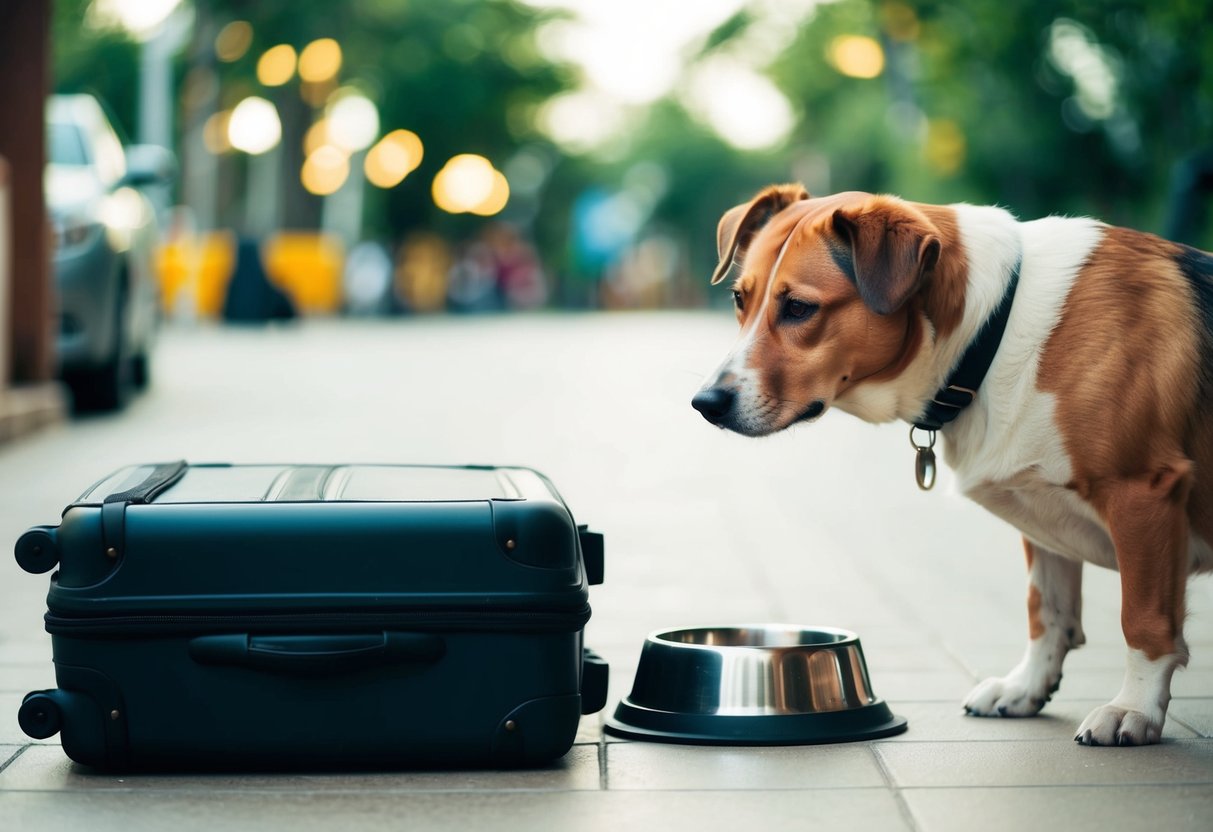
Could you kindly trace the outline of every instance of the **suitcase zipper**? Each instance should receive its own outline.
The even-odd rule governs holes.
[[[160,635],[237,630],[255,632],[267,632],[299,628],[310,630],[342,630],[401,628],[425,631],[573,632],[583,628],[591,615],[589,604],[579,610],[561,611],[498,610],[488,611],[466,610],[434,610],[363,613],[297,613],[208,615],[204,614],[159,614],[75,617],[61,616],[49,611],[44,618],[46,631],[51,634],[96,637],[138,635]]]

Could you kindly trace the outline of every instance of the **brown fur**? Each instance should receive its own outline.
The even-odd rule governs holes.
[[[733,287],[743,295],[746,307],[737,314],[743,328],[763,304],[771,271],[790,234],[797,237],[788,246],[766,309],[765,336],[751,353],[751,364],[763,372],[763,386],[790,424],[811,400],[831,401],[859,383],[881,381],[900,374],[918,352],[925,336],[919,312],[923,311],[940,337],[959,325],[964,306],[967,267],[954,213],[948,208],[915,205],[891,198],[851,192],[807,200],[795,186],[776,186],[725,213],[718,228],[718,276],[727,272],[738,258],[743,268]],[[794,327],[781,327],[775,318],[782,298],[790,296],[821,307],[810,322]],[[850,250],[854,274],[842,269],[831,246]]]
[[[1041,591],[1034,584],[1030,584],[1027,599],[1029,626],[1029,636],[1032,641],[1041,638],[1045,632],[1045,627],[1041,618],[1041,606],[1042,600]]]
[[[718,264],[711,281],[714,286],[723,279],[734,264],[743,257],[755,235],[776,215],[792,204],[809,198],[809,193],[801,184],[772,185],[764,190],[748,203],[736,206],[722,216],[717,229]]]
[[[936,233],[942,244],[941,256],[928,278],[924,290],[924,312],[935,328],[937,337],[947,337],[958,327],[963,317],[968,279],[967,264],[967,254],[961,241],[959,229],[954,209],[941,206],[916,205],[935,227]]]
[[[1042,596],[1041,590],[1035,584],[1029,581],[1027,601],[1029,628],[1029,639],[1034,640],[1041,638],[1044,634],[1046,629],[1041,616]],[[1024,538],[1024,548],[1029,574],[1031,573],[1035,558],[1034,546],[1031,542]]]
[[[1038,387],[1056,396],[1056,420],[1073,467],[1071,487],[1100,513],[1112,534],[1123,585],[1122,615],[1127,643],[1153,658],[1174,652],[1182,621],[1189,527],[1208,528],[1213,505],[1190,494],[1208,495],[1207,484],[1193,489],[1193,470],[1213,472],[1213,446],[1198,414],[1213,411],[1212,401],[1201,401],[1199,323],[1187,284],[1174,262],[1175,246],[1151,235],[1110,227],[1071,287],[1060,321],[1045,347],[1038,375]]]

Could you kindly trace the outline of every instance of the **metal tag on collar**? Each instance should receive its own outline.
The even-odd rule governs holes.
[[[936,431],[927,429],[928,439],[927,444],[923,445],[915,440],[915,430],[918,430],[917,426],[911,426],[910,433],[910,443],[917,451],[915,467],[916,480],[919,488],[924,491],[931,490],[935,484],[936,476],[936,458],[933,448],[936,441]]]

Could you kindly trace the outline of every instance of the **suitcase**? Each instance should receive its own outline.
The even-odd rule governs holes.
[[[17,540],[16,559],[30,573],[51,571],[46,628],[51,635],[58,688],[27,694],[17,714],[24,732],[39,740],[61,732],[64,751],[79,763],[107,769],[482,766],[533,765],[560,757],[573,745],[580,716],[604,707],[608,666],[583,646],[589,585],[603,580],[602,536],[577,525],[552,483],[533,469],[496,467],[195,465],[179,463],[127,467],[97,483],[65,509],[59,526],[36,526]]]

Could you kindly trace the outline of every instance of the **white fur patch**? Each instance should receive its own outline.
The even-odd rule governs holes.
[[[1037,389],[1037,369],[1045,346],[1062,313],[1067,296],[1081,268],[1102,238],[1105,226],[1092,220],[1052,217],[1018,225],[1013,236],[1023,243],[1019,285],[1001,345],[973,404],[943,432],[945,459],[957,472],[959,489],[1048,548],[1062,555],[1115,568],[1115,553],[1103,522],[1087,504],[1066,488],[1071,472],[1068,457],[1054,420],[1054,396]],[[1006,279],[989,266],[990,250],[1005,251],[1006,228],[982,209],[965,206],[957,210],[960,227],[970,259],[970,292],[981,285],[998,287],[981,292],[981,300],[971,304],[974,312],[997,303]],[[969,313],[964,317],[972,332]]]
[[[766,282],[764,294],[758,307],[752,311],[733,348],[718,368],[706,378],[701,388],[712,387],[725,377],[732,377],[736,397],[734,423],[734,428],[740,432],[765,432],[770,409],[779,405],[772,402],[762,390],[759,373],[750,365],[750,353],[761,329],[767,324],[768,310],[777,274],[788,248],[800,225],[798,222],[781,246]]]
[[[966,712],[973,715],[1014,717],[1034,715],[1044,706],[1060,683],[1063,662],[1067,652],[1085,642],[1081,622],[1081,589],[1082,565],[1037,547],[1029,574],[1029,586],[1038,593],[1037,622],[1042,629],[1037,638],[1030,639],[1021,662],[1005,676],[986,679],[970,693],[964,704]]]
[[[1157,743],[1160,739],[1170,699],[1170,683],[1174,671],[1187,663],[1186,652],[1164,656],[1152,661],[1141,650],[1129,649],[1126,673],[1120,693],[1110,703],[1093,710],[1080,726],[1075,739],[1085,745],[1140,745]]]

